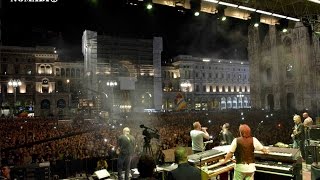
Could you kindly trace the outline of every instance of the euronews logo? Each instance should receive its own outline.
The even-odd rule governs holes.
[[[10,2],[36,2],[34,3],[40,2],[38,3],[44,2],[49,3],[50,2],[54,3],[58,1],[59,0],[10,0]]]

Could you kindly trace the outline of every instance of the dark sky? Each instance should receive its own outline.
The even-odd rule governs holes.
[[[220,22],[214,15],[208,14],[202,14],[198,17],[194,17],[191,13],[182,14],[172,7],[157,5],[150,11],[145,9],[143,5],[133,7],[126,4],[126,0],[59,0],[55,3],[40,3],[10,2],[10,0],[2,0],[3,6],[1,14],[2,18],[2,37],[4,45],[28,46],[43,45],[48,45],[57,47],[66,56],[75,56],[81,58],[81,40],[83,31],[86,29],[97,31],[101,34],[132,37],[146,38],[150,38],[154,36],[159,36],[163,37],[164,46],[163,59],[167,59],[179,54],[188,54],[198,56],[209,56],[213,57],[247,59],[247,26],[248,22],[241,20],[228,18],[227,22]]]

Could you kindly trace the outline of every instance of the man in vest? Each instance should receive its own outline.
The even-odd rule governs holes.
[[[234,178],[232,179],[241,180],[253,180],[254,178],[254,173],[256,169],[255,166],[254,156],[254,152],[255,150],[259,150],[263,152],[264,153],[268,153],[268,151],[256,138],[251,136],[251,130],[249,126],[245,124],[241,124],[239,128],[240,137],[236,138],[232,141],[230,149],[222,163],[226,163],[227,162],[235,155],[236,160],[236,164],[234,168]]]

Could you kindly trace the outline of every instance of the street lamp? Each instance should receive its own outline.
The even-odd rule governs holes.
[[[114,93],[113,88],[118,85],[117,81],[113,80],[108,80],[106,83],[107,86],[111,88],[112,96],[112,103],[111,114],[113,112],[114,106]]]
[[[22,83],[21,82],[19,79],[11,79],[8,83],[8,85],[13,87],[14,93],[14,114],[15,112],[16,108],[15,110],[16,100],[16,88],[20,86],[21,86]]]

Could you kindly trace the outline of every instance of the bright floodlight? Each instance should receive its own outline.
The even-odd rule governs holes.
[[[147,10],[148,8],[149,10],[153,8],[152,4],[148,4],[147,6]]]
[[[286,33],[288,31],[285,27],[282,31],[284,33]]]
[[[198,11],[194,13],[194,16],[199,16],[200,14]]]
[[[227,19],[226,16],[223,16],[221,20],[224,21]]]
[[[255,23],[254,26],[255,27],[259,27],[259,23]]]

